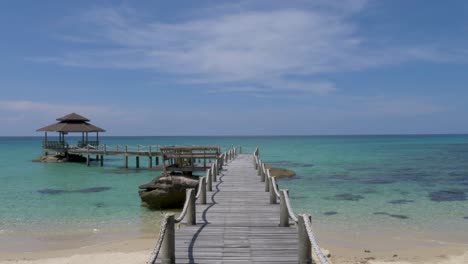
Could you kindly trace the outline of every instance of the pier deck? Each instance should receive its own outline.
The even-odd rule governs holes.
[[[252,163],[252,155],[240,155],[221,170],[217,183],[213,182],[213,192],[208,193],[206,205],[197,204],[196,226],[184,226],[176,230],[175,241],[176,263],[298,263],[298,235],[295,227],[279,227],[280,207],[276,204],[269,204],[269,194],[264,190],[265,183],[260,182],[259,177]]]

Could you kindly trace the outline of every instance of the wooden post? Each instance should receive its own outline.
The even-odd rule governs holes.
[[[203,154],[203,160],[204,168],[206,168],[206,158],[205,155],[206,157],[205,151],[204,149]]]
[[[207,197],[206,188],[206,177],[202,177],[199,184],[201,184],[200,202],[203,206],[204,205],[208,202],[206,202]]]
[[[176,263],[175,254],[175,215],[173,214],[169,214],[167,215],[166,216],[167,222],[165,235],[162,242],[161,249],[161,263],[164,264],[174,264]]]
[[[260,177],[261,177],[261,182],[265,182],[266,175],[265,171],[265,167],[263,163],[261,165],[262,169]]]
[[[211,169],[213,177],[213,182],[217,182],[217,180],[216,167],[214,163],[213,163],[211,167]]]
[[[139,156],[136,156],[136,168],[140,168],[140,160]]]
[[[150,168],[151,170],[152,166],[152,156],[148,156],[148,168]]]
[[[271,178],[269,182],[270,182],[270,187],[269,185],[270,193],[270,204],[276,204],[277,202],[277,198],[274,187],[275,189],[273,178]]]
[[[158,166],[159,164],[159,156],[156,156],[155,159],[155,165]]]
[[[125,149],[125,168],[128,168],[128,147],[126,144]]]
[[[195,195],[196,197],[195,189],[186,189],[186,195],[190,196],[189,197],[188,204],[187,213],[186,217],[187,225],[196,225],[196,203],[195,205],[196,200]]]
[[[261,176],[262,167],[262,163],[263,164],[261,160],[258,161],[257,171],[257,175],[260,176]]]
[[[312,263],[311,246],[307,231],[305,225],[303,217],[303,215],[298,215],[298,248],[298,259],[300,264],[310,264]],[[311,217],[307,215],[306,215],[304,216]]]
[[[265,192],[269,192],[270,190],[270,185],[269,181],[270,181],[269,177],[266,176],[265,179]]]
[[[289,216],[286,203],[286,199],[285,195],[288,195],[288,190],[281,190],[280,193],[280,227],[289,227]]]
[[[100,166],[103,167],[104,162],[104,158],[103,157],[105,156],[101,155],[100,158]]]
[[[86,162],[87,166],[90,166],[90,160],[89,149],[89,145],[87,145],[87,158]]]
[[[211,171],[209,168],[207,171],[207,176],[206,174],[207,180],[207,190],[211,192],[212,190],[212,182]]]

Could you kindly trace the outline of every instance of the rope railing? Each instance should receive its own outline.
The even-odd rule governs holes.
[[[271,170],[267,169],[267,173],[268,177],[272,182],[273,189],[274,193],[277,197],[278,198],[280,198],[280,193],[277,187],[278,187],[276,181],[276,177],[271,177],[270,175],[270,171]]]
[[[258,171],[258,175],[261,177],[261,181],[265,181],[265,191],[270,192],[270,204],[275,204],[278,197],[280,200],[280,226],[287,227],[289,226],[289,218],[297,225],[299,236],[299,259],[305,263],[312,259],[312,251],[309,246],[312,246],[314,252],[321,264],[329,264],[328,260],[324,256],[315,238],[311,225],[311,221],[307,215],[301,215],[297,216],[294,212],[291,204],[288,190],[279,190],[276,181],[276,177],[272,177],[269,169],[266,169],[265,165],[259,157],[259,150],[257,146],[253,154],[253,161],[255,169]],[[301,239],[307,238],[307,241],[302,241]]]
[[[193,191],[193,189],[187,189],[186,196],[186,200],[185,200],[183,209],[179,216],[175,219],[175,222],[178,223],[182,221],[185,217],[187,213],[190,203],[191,195]]]
[[[154,264],[159,254],[161,248],[162,242],[164,238],[166,231],[167,227],[168,219],[167,215],[164,215],[164,217],[162,221],[160,226],[160,230],[158,238],[155,246],[151,254],[147,263],[150,264]]]
[[[291,205],[289,196],[288,191],[289,190],[282,190],[280,191],[284,194],[285,200],[284,198],[288,214],[288,217],[296,223],[298,223],[298,219],[293,210]]]
[[[299,217],[302,217],[304,221],[304,223],[307,233],[309,240],[313,248],[313,250],[318,258],[321,264],[328,264],[328,261],[325,257],[321,251],[321,249],[318,244],[315,238],[315,236],[312,230],[310,219],[307,215],[302,215]]]

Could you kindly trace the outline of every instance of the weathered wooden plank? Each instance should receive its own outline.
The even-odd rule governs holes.
[[[279,227],[279,220],[280,208],[278,204],[269,204],[269,194],[264,191],[264,183],[260,182],[260,178],[252,163],[252,155],[239,155],[237,159],[224,165],[224,170],[220,171],[219,181],[213,184],[213,191],[207,193],[207,205],[197,204],[197,225],[191,226],[180,225],[180,229],[176,229],[176,263],[298,263],[297,231],[295,227]]]

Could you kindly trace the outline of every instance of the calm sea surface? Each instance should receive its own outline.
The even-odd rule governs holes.
[[[296,177],[279,181],[280,188],[289,188],[295,210],[312,214],[317,231],[356,231],[406,233],[437,239],[444,233],[445,242],[468,243],[468,135],[441,135],[437,136],[320,136],[244,137],[103,137],[101,142],[111,145],[119,144],[138,145],[180,145],[219,144],[223,149],[232,144],[243,146],[244,152],[252,152],[257,144],[260,148],[260,155],[265,162],[297,171]],[[31,137],[0,137],[0,242],[12,238],[19,244],[37,248],[41,241],[55,239],[59,241],[68,237],[83,239],[93,239],[118,232],[137,234],[148,231],[155,233],[161,212],[150,211],[140,206],[138,186],[147,182],[160,173],[143,170],[123,169],[123,160],[117,157],[108,157],[103,168],[94,163],[90,168],[80,164],[48,164],[30,162],[41,154],[41,138]],[[142,158],[140,163],[146,167],[146,159]]]

